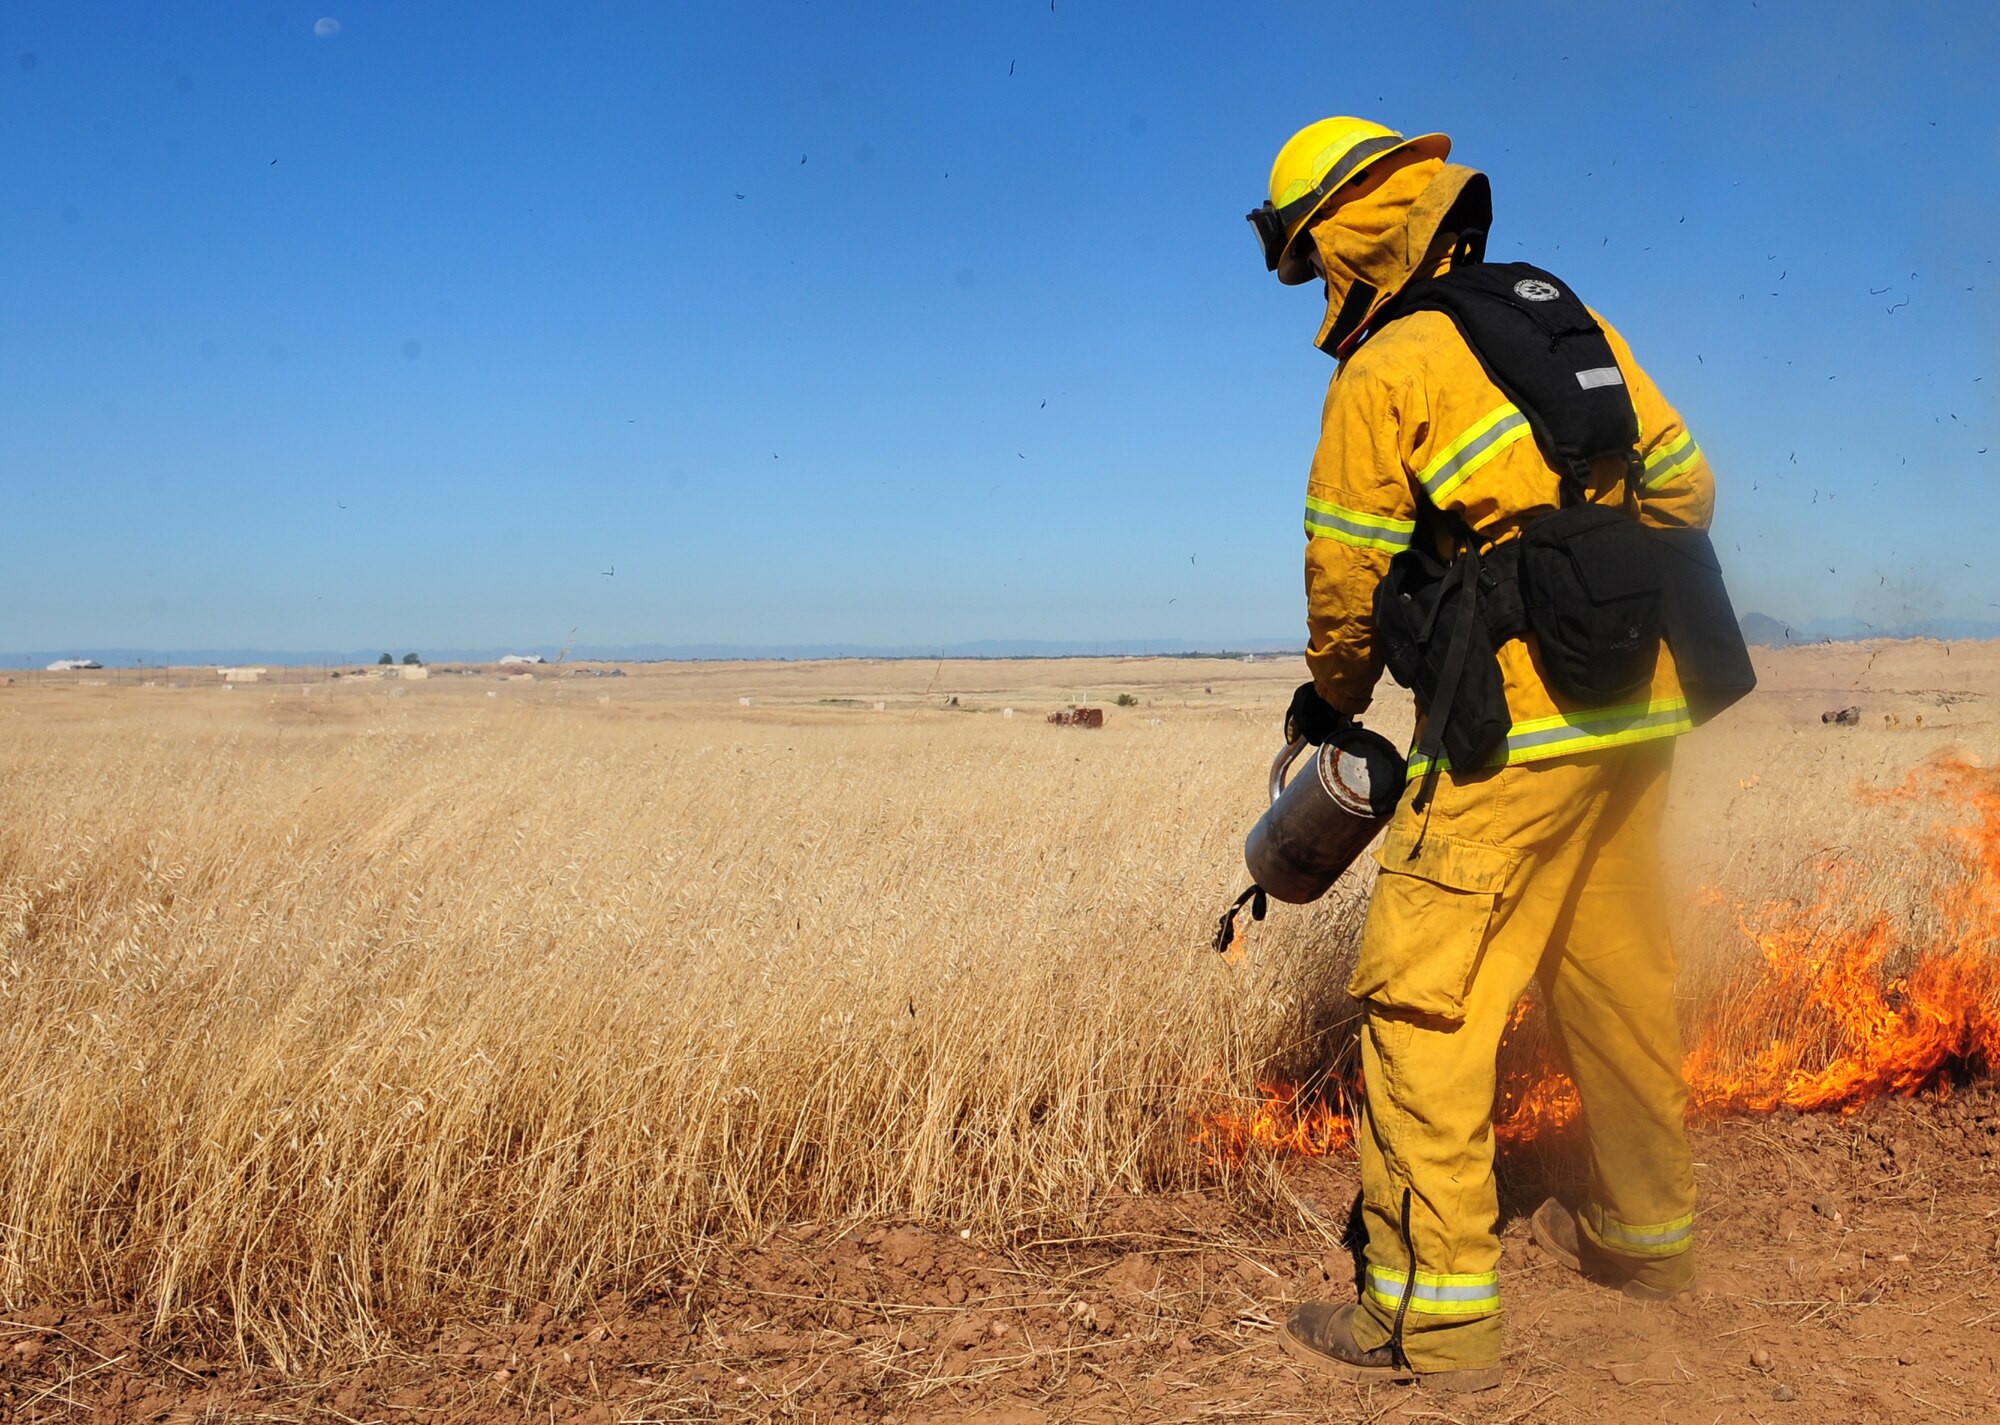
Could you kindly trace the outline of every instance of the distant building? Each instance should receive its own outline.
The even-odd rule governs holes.
[[[101,669],[102,665],[98,660],[87,658],[58,659],[48,665],[46,671],[55,672],[66,672]]]
[[[426,665],[415,664],[413,665],[404,665],[392,670],[397,677],[404,681],[428,679],[431,671]]]
[[[218,674],[228,683],[256,683],[267,670],[262,667],[223,667],[217,669]]]
[[[543,664],[547,661],[544,656],[537,654],[510,654],[499,658],[499,665],[504,666],[532,664]]]

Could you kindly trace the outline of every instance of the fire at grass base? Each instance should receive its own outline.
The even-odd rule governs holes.
[[[1945,809],[1950,825],[1922,836],[1923,849],[1944,867],[1935,941],[1918,946],[1899,938],[1890,915],[1857,896],[1852,867],[1832,858],[1822,868],[1824,891],[1815,901],[1735,908],[1736,924],[1759,953],[1759,967],[1710,1000],[1703,1021],[1685,1028],[1692,1043],[1684,1062],[1691,1119],[1790,1110],[1848,1112],[1882,1096],[1946,1095],[2000,1063],[2000,772],[1957,759],[1923,766],[1892,791],[1858,790],[1860,798]],[[1352,1109],[1362,1091],[1357,1072],[1309,1083],[1259,1083],[1254,1107],[1216,1107],[1199,1114],[1191,1140],[1217,1164],[1241,1164],[1252,1152],[1319,1157],[1346,1151],[1353,1142]],[[1501,1049],[1494,1127],[1502,1143],[1519,1143],[1568,1128],[1583,1111],[1538,1001],[1532,994],[1519,1005]],[[1762,1041],[1755,1034],[1767,1026],[1780,1032]]]

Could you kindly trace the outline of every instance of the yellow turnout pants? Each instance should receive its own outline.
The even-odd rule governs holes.
[[[1497,1216],[1492,1122],[1498,1044],[1518,998],[1537,976],[1583,1103],[1592,1165],[1591,1196],[1580,1214],[1583,1235],[1632,1277],[1668,1290],[1690,1281],[1694,1182],[1683,1122],[1686,1096],[1673,994],[1676,965],[1666,915],[1656,839],[1673,755],[1670,741],[1523,764],[1460,780],[1441,777],[1427,813],[1413,812],[1407,792],[1376,855],[1380,869],[1350,990],[1365,1006],[1362,1043],[1366,1103],[1359,1140],[1368,1265],[1354,1336],[1365,1349],[1385,1344],[1401,1314],[1405,1352],[1419,1371],[1496,1365],[1500,1347]]]

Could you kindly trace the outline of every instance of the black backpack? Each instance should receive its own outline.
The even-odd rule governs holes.
[[[1592,461],[1612,455],[1624,461],[1629,482],[1640,473],[1637,414],[1609,341],[1587,307],[1552,274],[1526,263],[1466,263],[1437,278],[1414,283],[1386,307],[1375,329],[1413,311],[1438,310],[1450,317],[1489,377],[1526,417],[1541,449],[1560,476],[1561,508],[1535,521],[1513,544],[1485,548],[1464,521],[1425,502],[1414,546],[1396,557],[1374,600],[1378,634],[1391,675],[1415,691],[1429,719],[1419,751],[1432,761],[1416,804],[1427,805],[1443,751],[1463,771],[1484,765],[1512,725],[1493,648],[1510,637],[1533,633],[1549,685],[1570,700],[1588,706],[1610,705],[1643,689],[1654,675],[1662,636],[1672,645],[1691,711],[1699,722],[1748,692],[1756,680],[1710,544],[1704,532],[1649,529],[1620,507],[1592,505],[1586,495]],[[1447,567],[1432,551],[1437,523],[1442,521],[1463,553]]]

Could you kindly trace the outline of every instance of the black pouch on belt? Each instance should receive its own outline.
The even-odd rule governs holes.
[[[1419,544],[1396,555],[1374,594],[1375,638],[1392,678],[1413,691],[1426,718],[1442,718],[1442,748],[1454,768],[1469,771],[1481,767],[1503,740],[1512,724],[1493,639],[1484,619],[1477,616],[1477,584],[1462,577],[1467,555],[1449,565]],[[1455,682],[1447,677],[1456,650],[1460,664]],[[1466,616],[1466,601],[1473,601],[1473,617]]]
[[[1577,503],[1535,520],[1520,542],[1520,581],[1527,625],[1537,642],[1544,674],[1552,688],[1576,702],[1602,706],[1644,689],[1654,674],[1666,612],[1662,576],[1654,534],[1621,509]]]
[[[1688,528],[1660,528],[1647,531],[1657,548],[1663,576],[1666,637],[1694,723],[1703,723],[1755,688],[1755,671],[1724,583],[1719,562],[1708,531]]]

